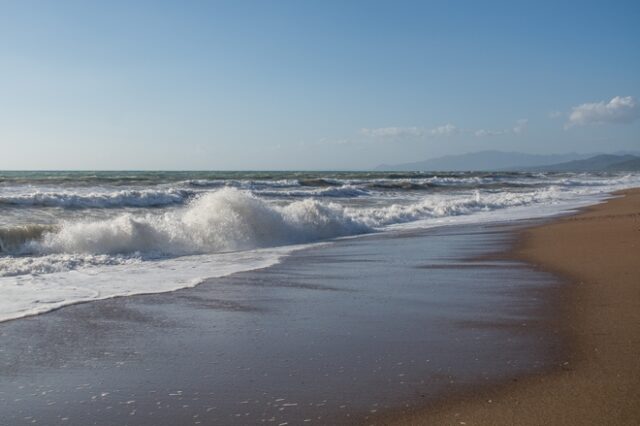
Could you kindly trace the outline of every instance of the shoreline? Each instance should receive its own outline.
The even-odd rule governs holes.
[[[554,325],[547,332],[563,337],[565,348],[559,348],[557,356],[565,360],[548,370],[527,375],[519,379],[457,393],[445,400],[408,412],[387,413],[378,418],[378,424],[391,425],[477,425],[602,424],[631,425],[640,422],[640,339],[640,214],[640,187],[612,193],[615,197],[598,204],[583,208],[574,214],[566,215],[517,231],[517,239],[512,248],[500,257],[523,262],[538,270],[552,273],[567,283],[551,290],[549,311]]]
[[[303,251],[266,270],[242,272],[171,293],[119,298],[69,306],[49,314],[1,325],[0,407],[17,424],[28,417],[42,421],[66,415],[68,424],[102,424],[99,415],[109,409],[110,418],[157,426],[191,422],[241,424],[261,421],[299,422],[309,419],[318,424],[557,424],[589,423],[568,410],[565,417],[554,422],[533,402],[513,393],[543,386],[552,378],[574,373],[579,365],[574,356],[580,342],[563,337],[572,335],[572,322],[565,320],[574,293],[563,272],[547,268],[543,260],[529,258],[535,232],[561,223],[593,223],[575,218],[599,208],[596,204],[576,214],[516,223],[457,226],[344,240],[340,244]],[[571,383],[548,397],[575,392]],[[636,220],[639,208],[618,214]],[[519,421],[523,409],[529,423]],[[398,289],[389,294],[390,282]],[[615,424],[629,424],[617,418]]]
[[[109,299],[74,305],[50,313],[0,325],[0,410],[12,424],[46,423],[63,416],[67,425],[127,423],[141,425],[210,424],[241,425],[261,422],[299,424],[308,419],[313,424],[347,424],[404,406],[421,407],[426,400],[439,400],[441,394],[521,375],[547,367],[545,354],[550,353],[543,327],[514,328],[514,320],[537,318],[539,292],[556,282],[550,274],[537,272],[519,262],[499,261],[479,262],[471,260],[488,251],[500,251],[513,239],[508,227],[462,226],[357,238],[299,252],[266,270],[248,271],[208,281],[199,286],[170,293]]]

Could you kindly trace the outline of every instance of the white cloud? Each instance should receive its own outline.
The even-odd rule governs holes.
[[[518,119],[513,128],[509,129],[490,130],[486,129],[479,129],[473,132],[475,136],[480,137],[498,136],[510,134],[521,134],[525,132],[528,126],[528,119]]]
[[[450,123],[443,125],[434,128],[429,131],[430,134],[436,136],[448,136],[454,134],[458,132],[458,128],[454,125]]]
[[[474,132],[475,136],[480,137],[493,136],[497,136],[502,135],[509,132],[508,130],[495,130],[479,129]]]
[[[416,127],[386,127],[384,128],[364,128],[360,130],[360,133],[366,136],[369,136],[383,138],[389,138],[410,137],[423,136],[425,133],[424,129]]]
[[[595,103],[585,103],[572,108],[567,122],[564,129],[576,126],[580,126],[592,124],[623,123],[631,123],[640,117],[640,109],[635,99],[631,96],[622,97],[616,96],[608,102],[603,101]]]
[[[360,130],[360,133],[365,136],[371,137],[392,139],[395,138],[421,137],[430,135],[435,136],[448,136],[461,132],[455,125],[448,123],[431,129],[427,129],[419,127],[395,127],[373,128],[364,128]]]
[[[450,123],[427,129],[420,127],[395,127],[373,128],[362,128],[359,133],[365,136],[386,139],[412,138],[432,136],[435,137],[446,137],[458,134],[473,134],[478,137],[498,136],[509,134],[521,134],[526,131],[528,124],[528,119],[518,119],[512,128],[495,130],[481,129],[475,130],[460,128]]]

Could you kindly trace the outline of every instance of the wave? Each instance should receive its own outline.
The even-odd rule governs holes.
[[[507,192],[485,193],[474,191],[470,194],[452,197],[435,194],[425,198],[418,202],[409,204],[394,204],[390,206],[380,208],[348,209],[347,213],[359,222],[371,227],[379,227],[430,219],[466,215],[481,212],[486,212],[513,207],[526,206],[558,201],[567,195],[555,187],[525,192]]]
[[[350,185],[345,185],[340,187],[330,187],[317,189],[295,190],[288,190],[272,191],[268,190],[256,191],[260,196],[279,197],[319,197],[342,198],[352,198],[370,195],[370,192],[365,189]]]
[[[252,193],[231,188],[202,194],[195,198],[183,209],[168,211],[161,214],[148,213],[141,215],[126,213],[107,220],[79,221],[66,221],[53,228],[31,228],[2,234],[5,253],[41,255],[68,253],[122,255],[149,257],[212,253],[307,243],[339,237],[372,232],[389,225],[441,217],[463,215],[509,207],[527,205],[558,199],[561,194],[555,188],[523,193],[473,193],[457,197],[433,195],[418,202],[407,204],[394,204],[381,207],[345,207],[339,204],[309,198],[291,203],[284,206],[272,204]]]
[[[179,183],[184,184],[182,185],[198,188],[218,188],[223,187],[228,184],[228,181],[217,179],[213,180],[207,179],[191,179]]]
[[[5,253],[17,253],[27,242],[40,240],[46,232],[50,232],[55,231],[56,227],[52,225],[28,224],[30,225],[22,225],[5,228],[0,228],[0,254]]]
[[[417,178],[337,179],[324,178],[256,180],[197,179],[180,181],[169,185],[158,185],[153,188],[144,189],[132,188],[113,191],[105,190],[89,192],[83,187],[68,188],[62,191],[46,187],[34,192],[31,186],[20,186],[4,192],[0,197],[0,206],[33,207],[56,207],[73,209],[94,208],[147,208],[186,204],[200,193],[229,188],[250,191],[262,196],[288,198],[314,197],[343,198],[390,196],[406,193],[431,193],[466,192],[472,190],[495,191],[530,191],[551,186],[559,186],[564,188],[603,187],[619,185],[628,185],[638,180],[637,175],[594,176],[590,174],[578,174],[529,177],[507,175],[508,180],[502,175],[490,174],[475,176],[434,176]]]
[[[321,178],[307,178],[305,179],[298,179],[297,181],[298,185],[303,186],[323,187],[340,186],[344,183],[339,180],[335,179]]]
[[[151,263],[133,259],[125,259],[120,263],[115,262],[113,257],[107,258],[110,266],[102,267],[101,259],[107,256],[51,255],[36,258],[35,263],[41,267],[41,273],[33,269],[26,276],[16,273],[11,276],[0,276],[0,321],[4,321],[48,312],[71,304],[139,294],[162,293],[195,286],[207,279],[225,276],[239,272],[269,267],[279,262],[281,257],[300,247],[287,247],[252,251],[193,256],[162,260]],[[74,269],[78,264],[89,267],[78,273],[67,273],[69,268]],[[20,258],[18,263],[27,264],[24,258]],[[0,272],[4,260],[0,256]]]
[[[139,264],[144,260],[137,256],[115,255],[97,255],[73,253],[62,253],[39,256],[0,257],[0,277],[13,277],[23,275],[39,275],[63,272],[89,267]]]
[[[0,321],[43,312],[73,303],[134,294],[155,293],[193,286],[207,278],[274,265],[283,256],[309,243],[340,237],[382,231],[402,224],[410,228],[492,220],[508,220],[552,214],[591,202],[612,190],[639,185],[640,175],[545,174],[504,176],[500,174],[448,174],[431,175],[416,173],[364,176],[360,173],[334,175],[330,182],[299,183],[308,175],[295,173],[267,175],[253,172],[250,177],[236,173],[222,176],[212,173],[179,173],[145,190],[115,191],[113,184],[93,190],[73,182],[63,190],[58,186],[46,184],[40,193],[30,193],[32,185],[7,186],[0,182],[0,204],[0,305]],[[67,208],[114,208],[106,211],[68,211],[31,208],[43,205]],[[26,221],[58,222],[54,225],[13,225]],[[144,207],[124,212],[117,207]],[[191,179],[203,178],[198,183],[189,183]],[[172,208],[143,208],[168,205]],[[82,215],[83,220],[70,219]]]
[[[102,254],[135,254],[156,256],[197,254],[241,250],[304,243],[348,235],[370,232],[370,227],[348,216],[343,207],[333,203],[325,204],[308,198],[285,206],[275,206],[249,193],[229,188],[215,192],[203,194],[190,202],[185,209],[157,214],[136,215],[127,213],[108,220],[71,222],[63,222],[56,231],[45,232],[37,239],[26,241],[20,249],[21,253],[42,254],[67,253]]]
[[[409,180],[379,180],[371,183],[367,185],[369,188],[377,190],[391,190],[395,191],[406,190],[426,190],[433,189],[434,185],[429,182],[417,182]]]
[[[469,191],[465,193],[445,194],[434,193],[419,199],[380,205],[368,203],[344,205],[324,199],[308,198],[283,205],[282,200],[270,202],[251,192],[230,188],[198,194],[179,209],[148,211],[144,213],[126,213],[102,220],[68,220],[53,226],[31,225],[0,229],[0,277],[30,274],[46,274],[102,265],[124,265],[152,260],[165,260],[190,255],[209,255],[265,248],[287,247],[340,237],[381,231],[390,226],[411,223],[422,227],[425,220],[447,218],[523,206],[553,206],[574,199],[582,192],[557,186],[547,188],[514,192]],[[595,194],[591,190],[585,188],[583,194]]]
[[[70,192],[38,192],[0,197],[0,205],[51,207],[78,208],[107,208],[130,207],[157,207],[183,203],[194,196],[196,192],[180,189],[169,189],[165,190],[124,190],[113,192],[100,192],[81,194]]]

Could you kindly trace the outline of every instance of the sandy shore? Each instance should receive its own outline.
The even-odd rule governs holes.
[[[390,233],[345,240],[297,252],[272,267],[210,280],[196,287],[170,293],[118,298],[74,305],[43,315],[0,323],[0,411],[3,425],[58,424],[72,426],[125,424],[167,426],[187,424],[228,425],[265,424],[433,424],[637,424],[639,316],[638,265],[640,226],[640,190],[575,216],[525,231],[513,260],[486,255],[506,250],[526,223],[456,226],[413,232]],[[546,270],[569,278],[568,285]],[[399,410],[420,410],[400,418]]]
[[[543,425],[640,425],[640,188],[619,193],[620,197],[587,209],[581,213],[524,231],[512,256],[567,278],[569,284],[558,295],[559,307],[556,329],[548,331],[563,334],[569,343],[569,350],[565,360],[550,373],[537,375],[451,400],[444,404],[383,423],[399,425]]]

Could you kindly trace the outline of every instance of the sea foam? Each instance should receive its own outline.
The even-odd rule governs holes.
[[[77,303],[130,295],[168,292],[197,285],[207,278],[215,278],[243,271],[268,267],[278,262],[282,256],[299,247],[282,248],[246,251],[238,253],[224,253],[208,255],[187,256],[170,259],[105,266],[91,266],[69,272],[56,272],[43,275],[35,274],[0,277],[0,321],[4,321],[47,312],[65,306]]]
[[[165,190],[146,189],[142,190],[122,190],[111,192],[76,193],[71,191],[59,192],[51,192],[39,191],[17,194],[0,196],[0,205],[29,206],[76,208],[104,208],[127,207],[156,207],[183,203],[195,195],[194,191],[172,188]]]
[[[4,232],[13,238],[10,245],[0,231],[0,245],[7,254],[42,256],[59,254],[136,256],[142,258],[153,258],[215,253],[308,243],[339,237],[356,235],[382,230],[387,226],[436,218],[459,216],[520,206],[527,206],[561,201],[566,194],[554,187],[534,191],[483,193],[477,191],[455,196],[435,194],[410,203],[398,203],[377,207],[345,207],[338,203],[308,198],[283,205],[267,201],[247,191],[230,188],[204,193],[194,198],[183,208],[158,213],[148,212],[144,214],[124,213],[108,219],[77,221],[64,221],[55,227],[41,228],[27,232]],[[93,259],[90,263],[100,262]]]
[[[58,219],[47,225],[15,221],[0,230],[0,321],[43,312],[77,302],[136,294],[168,291],[195,285],[204,279],[272,265],[294,250],[319,241],[380,231],[397,226],[419,227],[543,216],[594,202],[612,190],[637,185],[640,178],[634,175],[603,179],[591,186],[589,177],[576,176],[551,180],[543,187],[519,185],[525,177],[519,175],[507,185],[511,190],[468,189],[463,185],[455,191],[427,193],[419,191],[398,198],[393,191],[381,193],[366,182],[332,180],[307,186],[293,179],[279,181],[274,185],[246,183],[247,190],[228,187],[201,190],[158,187],[142,190],[133,189],[110,192],[104,188],[100,192],[74,191],[25,194],[24,187],[10,188],[3,193],[0,208],[8,204],[7,211],[40,212],[38,205],[55,206]],[[107,208],[103,211],[80,216],[75,208]],[[163,203],[171,208],[132,209],[122,212],[117,207],[154,207]],[[403,188],[408,182],[399,182]]]
[[[188,255],[252,249],[310,242],[371,231],[370,227],[348,216],[340,205],[330,203],[325,204],[315,200],[307,199],[282,206],[272,205],[249,193],[230,188],[226,188],[215,192],[204,194],[194,200],[184,209],[157,214],[149,213],[142,215],[126,213],[109,220],[63,222],[56,231],[44,233],[41,239],[26,241],[20,252],[38,254],[66,253],[113,254]]]
[[[181,256],[210,254],[312,243],[334,238],[381,231],[387,227],[402,224],[429,226],[426,222],[441,223],[444,218],[450,223],[453,218],[462,217],[472,218],[480,214],[516,207],[530,207],[560,202],[566,194],[555,187],[518,193],[481,193],[477,191],[458,196],[432,195],[411,203],[398,203],[377,207],[345,207],[338,203],[308,198],[283,205],[268,201],[247,191],[230,188],[200,194],[184,207],[158,213],[122,213],[108,219],[68,220],[53,226],[32,225],[0,230],[0,277],[34,274],[50,274],[90,267],[124,265],[153,260],[159,261]]]

